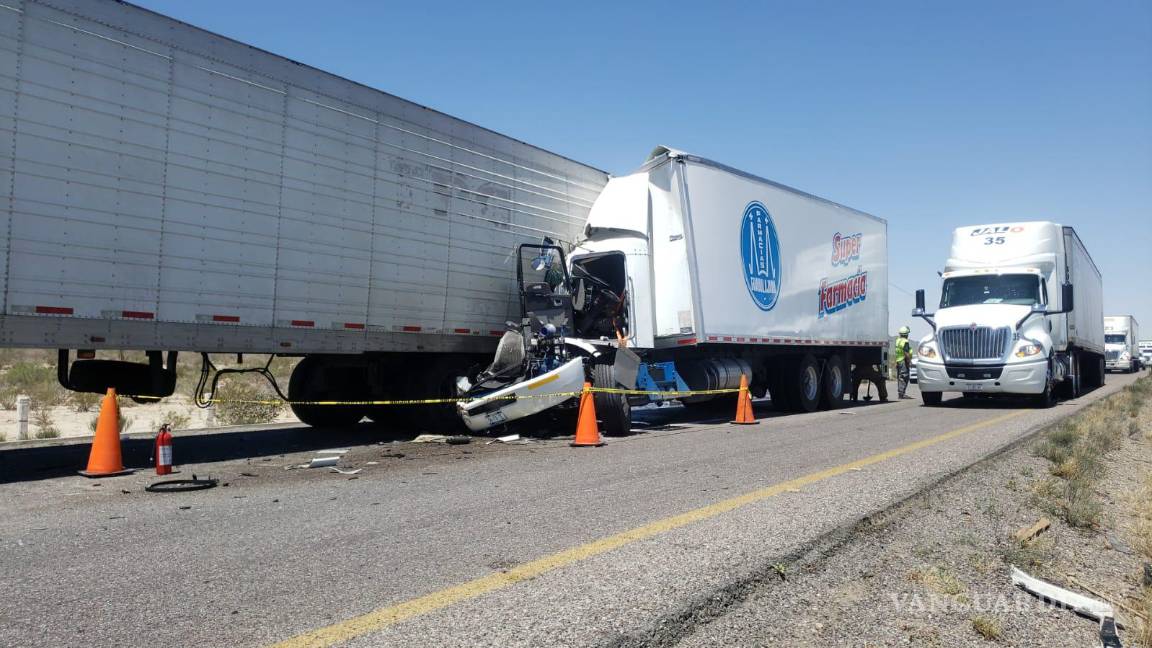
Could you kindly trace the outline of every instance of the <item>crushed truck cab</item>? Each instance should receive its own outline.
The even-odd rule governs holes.
[[[473,432],[481,432],[501,424],[542,412],[566,402],[582,389],[585,378],[584,359],[578,358],[569,361],[558,368],[540,375],[490,392],[473,400],[458,404],[460,415],[466,426]]]

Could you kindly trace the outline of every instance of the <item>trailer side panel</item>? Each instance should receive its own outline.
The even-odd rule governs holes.
[[[25,0],[0,11],[0,252],[4,257],[0,344],[12,346],[100,347],[297,353],[487,349],[516,311],[509,252],[520,242],[575,239],[607,175],[598,170],[406,101],[130,5],[102,0]]]

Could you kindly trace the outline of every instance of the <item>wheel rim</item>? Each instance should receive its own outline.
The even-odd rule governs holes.
[[[833,366],[830,370],[830,384],[832,388],[831,394],[834,398],[844,393],[843,384],[844,386],[842,371],[841,367],[837,366]]]
[[[810,365],[804,371],[802,384],[804,397],[808,400],[813,400],[817,397],[818,391],[818,375],[815,367]]]

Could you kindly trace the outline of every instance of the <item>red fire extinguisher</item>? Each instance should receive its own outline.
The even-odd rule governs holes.
[[[170,432],[170,424],[163,424],[160,429],[155,441],[155,463],[157,475],[167,475],[172,473],[172,436]]]

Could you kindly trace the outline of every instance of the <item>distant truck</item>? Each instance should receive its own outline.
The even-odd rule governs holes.
[[[1101,274],[1073,228],[1049,222],[1016,222],[961,227],[954,230],[951,251],[944,270],[940,308],[934,315],[925,311],[924,290],[917,290],[915,315],[924,318],[934,330],[919,342],[918,382],[925,406],[940,405],[944,391],[971,394],[1021,394],[1034,396],[1038,406],[1050,407],[1058,396],[1074,397],[1084,389],[1103,385],[1105,370],[1105,348]]]
[[[1141,356],[1141,363],[1144,368],[1152,368],[1152,340],[1139,340],[1139,348]]]
[[[541,405],[542,379],[557,385],[573,385],[577,374],[557,352],[554,338],[568,336],[594,350],[588,356],[596,387],[657,392],[735,390],[746,375],[754,396],[768,394],[779,409],[802,412],[839,407],[850,387],[852,366],[883,365],[888,333],[886,222],[879,218],[691,154],[659,146],[637,173],[611,179],[593,206],[581,239],[569,256],[559,247],[521,246],[522,288],[525,306],[523,340],[510,340],[506,351],[526,348],[529,361],[496,362],[528,369],[460,408],[470,428],[481,429]],[[625,434],[630,427],[629,405],[680,397],[596,393],[596,407],[608,434]],[[734,408],[735,393],[706,394],[681,398],[687,406]]]
[[[1139,343],[1139,325],[1134,316],[1128,315],[1122,316],[1108,316],[1104,318],[1106,353],[1106,368],[1110,371],[1121,371],[1127,373],[1133,373],[1139,371],[1143,365]]]

